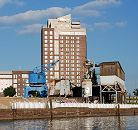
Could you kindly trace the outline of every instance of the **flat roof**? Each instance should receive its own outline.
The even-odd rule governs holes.
[[[8,74],[6,75],[11,74],[12,74],[12,71],[0,71],[0,74]]]
[[[109,64],[114,64],[118,63],[123,72],[125,73],[119,61],[110,61],[106,62],[102,62],[99,64],[100,66],[106,64],[104,65]]]

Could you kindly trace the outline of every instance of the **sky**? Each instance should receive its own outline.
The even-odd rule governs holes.
[[[40,35],[41,26],[47,24],[47,19],[51,18],[55,18],[69,14],[72,14],[72,21],[80,21],[82,26],[87,29],[87,55],[88,59],[92,60],[96,63],[99,63],[107,61],[119,61],[124,69],[126,77],[126,86],[128,93],[132,93],[135,88],[138,88],[138,24],[138,7],[138,0],[0,0],[0,70],[33,70],[33,68],[40,65],[41,53],[41,33]]]

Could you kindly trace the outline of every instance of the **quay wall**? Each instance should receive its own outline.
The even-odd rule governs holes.
[[[138,108],[105,108],[73,108],[69,108],[65,107],[67,108],[52,108],[54,109],[45,108],[25,109],[0,109],[0,120],[8,120],[25,119],[35,119],[54,118],[61,118],[66,117],[64,118],[71,117],[84,117],[101,116],[127,116],[138,115]]]

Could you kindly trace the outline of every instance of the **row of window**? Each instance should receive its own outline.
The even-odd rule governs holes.
[[[48,35],[48,33],[51,35],[53,35],[53,31],[44,31],[44,34],[47,35]]]
[[[76,39],[74,38],[79,39],[80,39],[80,37],[76,37],[70,36],[72,37],[66,36],[65,39],[70,39],[68,38],[72,39]],[[63,39],[63,36],[60,36],[60,39]]]
[[[61,40],[58,42],[63,43],[80,43],[80,41],[79,40],[75,41],[73,40],[69,41],[71,40],[67,40],[65,41]]]
[[[78,56],[74,56],[74,52],[71,52],[65,55],[69,57],[68,58],[66,56],[66,59],[69,59],[70,56],[71,59],[75,59],[74,57],[76,57],[76,59],[81,59],[80,58],[79,54],[80,55],[79,51],[78,53],[77,51],[76,54]],[[61,59],[65,58],[63,57],[64,53],[63,50],[61,53],[60,51],[60,56],[61,54],[60,59]],[[45,50],[44,54],[47,55],[48,55],[48,49],[45,49]],[[53,55],[55,53],[52,51],[50,51],[50,55]]]
[[[61,43],[70,43],[68,44],[72,43],[75,44],[80,43],[78,39],[77,41],[72,40],[70,41],[66,40],[65,42],[62,40],[59,41]],[[48,41],[47,39],[44,40],[44,44],[45,43],[53,43],[54,41],[52,38],[52,35],[49,41],[49,42]],[[55,43],[59,43],[58,42],[56,39],[55,41]]]
[[[66,51],[75,51],[73,50],[78,51],[80,51],[80,48],[75,48],[77,49],[73,48],[65,48]],[[62,48],[59,49],[62,51],[64,51],[64,49]]]

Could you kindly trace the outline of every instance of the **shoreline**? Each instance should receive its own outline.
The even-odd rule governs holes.
[[[64,118],[82,117],[99,117],[116,116],[134,116],[138,115],[138,108],[122,108],[118,109],[112,108],[94,108],[96,109],[90,108],[55,108],[51,110],[46,108],[45,109],[41,108],[43,109],[0,109],[0,121],[9,120],[16,120],[33,119],[47,119]]]

